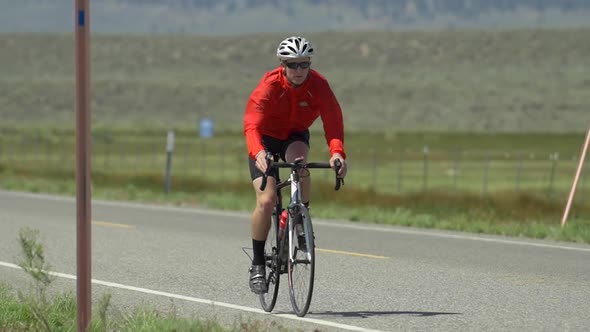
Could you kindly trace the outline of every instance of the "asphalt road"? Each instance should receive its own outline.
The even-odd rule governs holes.
[[[242,322],[260,321],[262,327],[273,324],[304,330],[336,331],[409,330],[469,331],[478,330],[577,331],[590,329],[590,246],[584,245],[383,226],[338,221],[314,220],[317,244],[316,283],[310,313],[302,320],[291,314],[286,283],[282,283],[275,314],[269,315],[261,311],[257,297],[250,293],[247,284],[248,258],[241,249],[251,247],[248,214],[186,208],[94,201],[92,209],[92,255],[93,301],[108,292],[113,294],[112,311],[121,314],[133,308],[149,307],[185,316],[215,319],[228,326],[238,326]],[[75,201],[71,198],[0,191],[0,282],[26,288],[27,276],[14,265],[18,260],[19,250],[17,239],[19,229],[25,226],[40,230],[51,270],[59,273],[53,291],[75,291],[76,255],[76,232]]]

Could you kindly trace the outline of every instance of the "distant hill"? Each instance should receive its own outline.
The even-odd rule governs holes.
[[[565,27],[590,25],[590,1],[586,0],[414,0],[189,0],[101,0],[91,2],[91,22],[93,31],[104,33],[131,32],[136,33],[192,33],[212,35],[225,35],[268,32],[299,32],[337,30],[382,30],[412,28],[498,27]],[[73,24],[73,0],[0,0],[0,31],[9,32],[60,32],[71,31]]]
[[[503,30],[464,29],[432,31],[319,32],[305,34],[317,47],[312,66],[327,77],[342,106],[347,130],[363,130],[393,132],[397,130],[419,130],[513,132],[586,132],[590,123],[590,28],[570,29],[525,29]],[[247,36],[171,36],[97,35],[92,38],[92,110],[94,126],[124,127],[194,128],[198,120],[204,117],[213,118],[217,128],[241,129],[243,112],[247,98],[264,73],[278,65],[274,53],[283,33]],[[74,90],[73,39],[71,34],[46,34],[0,33],[0,126],[74,126]]]

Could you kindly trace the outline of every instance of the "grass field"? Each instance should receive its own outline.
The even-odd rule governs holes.
[[[590,28],[555,30],[462,30],[383,32],[339,32],[313,33],[308,36],[316,45],[318,54],[313,65],[328,78],[343,106],[347,129],[408,130],[449,130],[503,132],[583,132],[590,119],[587,104],[590,99],[590,42],[587,37]],[[243,110],[247,97],[264,72],[275,66],[274,49],[284,35],[268,34],[235,37],[168,36],[164,37],[96,35],[92,37],[92,107],[94,124],[104,126],[194,128],[201,117],[213,117],[218,128],[240,128]],[[72,108],[74,97],[73,40],[71,35],[28,34],[0,34],[0,116],[4,123],[19,125],[36,124],[73,127]]]

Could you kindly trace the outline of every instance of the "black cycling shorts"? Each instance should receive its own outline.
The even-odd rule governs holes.
[[[299,141],[303,142],[309,147],[309,140],[310,134],[308,129],[304,131],[292,133],[286,140],[280,140],[270,136],[264,135],[262,137],[262,143],[266,151],[273,153],[275,161],[278,161],[278,158],[286,162],[285,157],[286,151],[289,145],[294,142]],[[263,176],[263,173],[256,167],[254,159],[248,157],[249,161],[249,167],[252,180]],[[271,173],[270,175],[277,178],[276,173]]]

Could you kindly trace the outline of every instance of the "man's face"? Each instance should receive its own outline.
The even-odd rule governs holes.
[[[281,63],[284,68],[286,77],[292,84],[297,86],[302,84],[305,80],[309,72],[311,63],[309,57],[306,58],[286,60]]]

